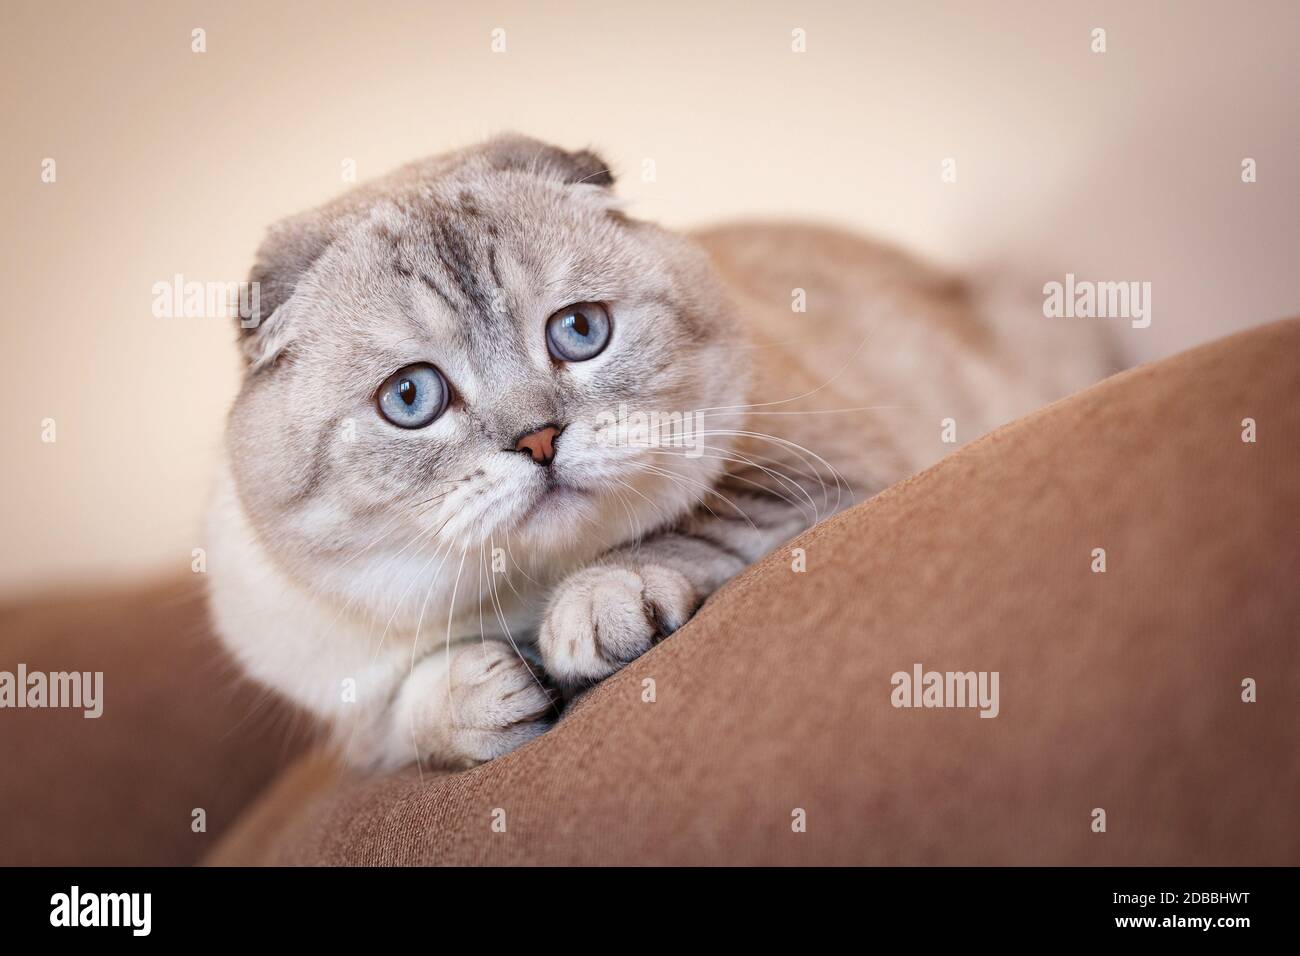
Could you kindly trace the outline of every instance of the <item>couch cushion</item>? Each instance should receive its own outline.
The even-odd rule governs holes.
[[[184,579],[147,587],[91,593],[56,593],[0,608],[0,671],[16,674],[21,663],[31,672],[102,672],[102,715],[88,719],[77,709],[0,709],[0,865],[181,865],[197,862],[242,809],[306,743],[305,724],[271,696],[242,680],[209,631],[201,577],[191,574]]]
[[[266,796],[210,859],[215,863],[452,864],[482,863],[1259,864],[1300,862],[1296,627],[1300,596],[1300,321],[1261,328],[1124,374],[984,437],[924,472],[808,532],[790,546],[806,549],[807,572],[793,572],[789,547],[773,554],[715,595],[687,627],[577,702],[552,732],[519,751],[468,772],[432,776],[415,768],[373,780],[352,777],[317,755]],[[989,720],[968,709],[895,708],[891,676],[918,663],[928,670],[999,672],[1000,711]],[[1242,442],[1242,419],[1257,421],[1258,441]],[[1258,682],[1258,702],[1241,700],[1245,678]],[[1105,548],[1106,572],[1093,572],[1094,548]],[[1093,832],[1095,808],[1106,811],[1106,832]]]

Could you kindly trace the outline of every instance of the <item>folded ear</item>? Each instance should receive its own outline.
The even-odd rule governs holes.
[[[249,277],[258,293],[258,315],[252,319],[240,321],[240,345],[250,368],[256,369],[274,362],[287,346],[292,324],[288,304],[300,280],[328,247],[334,236],[329,221],[318,210],[290,217],[272,226],[259,248]]]
[[[258,250],[250,278],[257,290],[259,306],[256,317],[240,320],[240,344],[251,371],[271,364],[288,348],[293,327],[292,298],[300,281],[329,247],[338,232],[364,208],[367,193],[356,191],[323,208],[292,216],[272,226]],[[471,157],[477,152],[494,169],[524,172],[576,185],[586,184],[603,189],[615,183],[607,163],[591,150],[570,151],[518,134],[504,134],[468,152]]]
[[[555,178],[562,182],[573,184],[589,184],[601,187],[611,187],[615,181],[608,164],[598,155],[590,150],[567,151],[555,146],[518,134],[503,134],[487,142],[482,150],[489,163],[496,169],[522,171]]]

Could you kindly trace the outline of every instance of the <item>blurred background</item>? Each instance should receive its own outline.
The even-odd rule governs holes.
[[[1033,292],[1070,271],[1082,279],[1151,281],[1153,325],[1137,331],[1116,320],[1130,355],[1147,360],[1300,310],[1300,7],[1292,2],[997,3],[727,2],[253,2],[5,0],[0,31],[4,135],[3,330],[0,596],[186,571],[201,540],[201,517],[226,411],[239,381],[231,324],[218,318],[154,318],[153,286],[181,273],[188,281],[240,281],[267,224],[342,192],[349,160],[362,181],[409,160],[513,128],[571,148],[592,145],[613,165],[633,214],[683,228],[743,216],[791,216],[834,222],[883,236],[953,268],[1010,270]],[[1243,159],[1255,159],[1258,182],[1242,183]],[[1106,52],[1092,52],[1094,28],[1106,30]],[[806,52],[792,52],[793,30],[804,30]],[[955,159],[956,182],[943,182],[942,163]],[[207,51],[193,52],[194,30],[202,29]],[[56,441],[41,440],[52,418]]]

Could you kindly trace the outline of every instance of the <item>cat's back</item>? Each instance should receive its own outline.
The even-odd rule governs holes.
[[[937,446],[932,438],[941,420],[951,418],[963,423],[963,441],[1100,379],[1112,369],[1104,340],[1088,333],[1067,338],[1041,314],[1041,303],[1008,292],[1005,283],[984,277],[968,279],[935,267],[890,245],[834,227],[800,222],[732,222],[695,233],[741,310],[751,343],[760,400],[770,401],[811,394],[793,406],[879,407],[868,422],[852,422],[855,431],[864,427],[897,448],[902,471],[927,463],[952,446]],[[805,430],[851,421],[817,414],[792,423]]]
[[[691,234],[707,250],[720,272],[750,291],[784,291],[788,305],[792,281],[799,288],[813,287],[826,294],[844,291],[908,292],[950,295],[960,289],[961,283],[955,276],[932,266],[894,246],[860,234],[829,225],[798,221],[756,221],[736,221],[706,228]]]
[[[941,347],[988,354],[997,352],[998,327],[978,305],[979,291],[961,277],[931,265],[891,245],[832,226],[805,222],[741,221],[708,228],[694,234],[741,303],[753,331],[785,338],[794,330],[814,331],[840,349],[870,332],[879,344],[892,348]]]
[[[1099,380],[1125,365],[1105,327],[1098,325],[1090,328],[1068,327],[1045,318],[1029,287],[1015,283],[1005,275],[963,276],[929,263],[890,244],[832,226],[798,221],[739,221],[711,227],[693,233],[740,304],[751,332],[761,339],[804,336],[802,350],[841,356],[866,341],[872,348],[863,350],[866,361],[925,363],[918,349],[959,362],[978,362],[1004,371],[1008,387],[1031,382],[1036,393],[1048,402]]]

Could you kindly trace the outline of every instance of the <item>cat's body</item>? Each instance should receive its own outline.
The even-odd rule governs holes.
[[[980,293],[865,240],[812,226],[739,224],[685,239],[622,215],[598,159],[506,137],[476,149],[420,163],[275,230],[253,273],[275,313],[244,339],[250,369],[234,411],[210,522],[212,603],[218,630],[249,673],[328,722],[353,763],[466,766],[504,752],[540,733],[557,711],[549,686],[579,688],[611,673],[679,626],[725,580],[816,521],[924,467],[964,440],[1096,380],[1110,369],[1102,340],[1055,349],[1041,312],[1010,316]],[[392,379],[408,398],[420,373],[394,375],[415,362],[436,367],[445,406],[428,425],[397,425],[382,412]],[[638,413],[685,413],[686,430],[627,434],[615,425]]]

